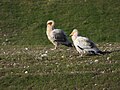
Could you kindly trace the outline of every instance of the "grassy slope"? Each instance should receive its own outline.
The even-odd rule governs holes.
[[[69,49],[65,47],[60,47],[61,49],[56,50],[51,52],[51,51],[48,46],[47,48],[39,46],[1,46],[0,53],[1,57],[0,58],[0,86],[1,90],[29,90],[119,90],[120,88],[120,59],[120,52],[116,51],[120,49],[120,44],[115,43],[117,44],[106,44],[100,45],[102,50],[106,49],[106,47],[109,51],[113,51],[111,54],[98,56],[88,56],[80,57],[78,53],[77,54],[74,48]]]
[[[96,42],[119,42],[120,36],[120,5],[119,0],[98,0],[100,1],[92,0],[87,0],[85,3],[85,0],[35,0],[1,0],[0,3],[0,11],[1,9],[0,16],[0,44],[6,44],[29,45],[40,45],[49,44],[49,41],[47,40],[45,32],[46,28],[46,24],[47,20],[51,19],[55,20],[56,24],[56,28],[59,28],[64,29],[68,36],[70,32],[71,32],[73,28],[77,28],[83,36],[87,36]],[[40,42],[44,40],[44,42]]]
[[[120,52],[116,52],[120,49],[120,43],[114,43],[110,44],[106,42],[120,42],[120,15],[120,5],[119,0],[86,0],[87,2],[84,0],[0,0],[0,46],[0,90],[24,90],[28,89],[37,90],[79,90],[83,89],[84,90],[120,90],[120,80],[119,76],[120,72]],[[77,28],[83,36],[87,36],[96,42],[103,42],[106,44],[100,44],[100,49],[105,50],[116,51],[110,54],[102,56],[85,56],[81,58],[78,53],[76,53],[75,49],[66,50],[66,47],[60,47],[62,48],[51,52],[49,48],[51,48],[50,43],[47,39],[45,34],[46,26],[46,22],[50,19],[55,20],[57,28],[61,28],[66,31],[67,35],[71,32],[73,28]],[[47,56],[43,56],[47,52]],[[7,46],[1,46],[5,44]],[[14,46],[8,46],[12,44]],[[36,44],[38,46],[32,46]],[[47,47],[43,47],[44,44]],[[29,73],[24,73],[27,71]]]

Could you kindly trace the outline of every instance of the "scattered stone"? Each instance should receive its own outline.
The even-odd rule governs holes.
[[[25,71],[25,74],[29,73],[27,72],[29,71]]]
[[[42,54],[41,57],[47,57],[47,54]]]
[[[107,57],[107,60],[111,59],[109,58],[111,57]]]
[[[61,56],[61,58],[64,58],[64,56]]]
[[[97,58],[94,62],[98,63],[96,62],[98,62]]]
[[[93,84],[96,86],[98,84]]]
[[[46,55],[48,52],[49,51],[45,51]]]
[[[25,48],[25,50],[28,50],[28,48]]]
[[[8,42],[10,40],[6,39],[5,41]]]

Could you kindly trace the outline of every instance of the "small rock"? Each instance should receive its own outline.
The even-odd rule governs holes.
[[[13,63],[13,66],[16,66],[16,63]]]
[[[25,71],[25,74],[29,73],[27,72],[29,71]]]
[[[25,48],[25,50],[28,50],[28,48]]]
[[[109,46],[112,46],[112,44],[109,44]]]
[[[74,74],[74,72],[71,72],[71,74]]]
[[[98,62],[97,58],[94,62]]]
[[[6,39],[5,41],[8,42],[10,40]]]
[[[107,60],[111,59],[109,58],[111,57],[107,57]]]
[[[46,55],[48,52],[49,51],[45,51]]]
[[[93,84],[96,86],[98,84]]]
[[[7,36],[5,33],[4,36]]]
[[[41,57],[47,57],[47,54],[42,54]]]
[[[104,74],[105,72],[106,71],[102,71],[100,72]]]
[[[66,66],[69,67],[71,65],[67,64]]]
[[[64,56],[60,56],[63,58],[64,58]]]

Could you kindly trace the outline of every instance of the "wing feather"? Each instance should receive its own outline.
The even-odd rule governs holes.
[[[79,47],[84,48],[82,49],[87,49],[96,48],[96,46],[92,41],[85,37],[78,37],[76,40],[77,43]]]
[[[54,41],[59,42],[66,42],[67,38],[66,39],[66,34],[60,29],[54,29],[51,33],[51,37],[52,37]]]

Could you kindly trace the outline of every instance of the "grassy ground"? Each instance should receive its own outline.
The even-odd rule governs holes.
[[[53,47],[51,46],[46,47],[40,46],[29,46],[31,45],[23,46],[1,46],[0,53],[0,86],[1,90],[119,90],[120,88],[120,59],[120,44],[118,43],[108,43],[106,44],[99,45],[99,46],[101,50],[105,50],[112,51],[112,53],[104,55],[96,56],[86,56],[80,57],[80,56],[76,51],[74,48],[69,48],[62,46],[58,48],[60,49],[53,51],[49,49]]]
[[[120,42],[120,5],[119,0],[68,0],[19,0],[0,0],[0,45],[27,45],[44,45],[49,44],[48,40],[47,40],[45,32],[46,30],[46,24],[47,20],[51,19],[55,20],[56,24],[56,28],[60,28],[64,30],[68,36],[73,29],[73,28],[77,28],[80,32],[81,35],[86,36],[87,36],[96,42]]]
[[[120,0],[0,0],[0,90],[120,90],[120,46]],[[82,36],[86,36],[95,42],[99,44],[99,49],[104,50],[112,51],[112,53],[104,55],[98,56],[86,56],[80,57],[80,55],[76,52],[74,48],[69,48],[62,46],[57,50],[53,51],[49,49],[53,47],[48,40],[45,33],[46,29],[46,22],[50,19],[55,20],[56,24],[56,28],[60,28],[64,30],[68,36],[72,30],[72,29],[77,28]]]

